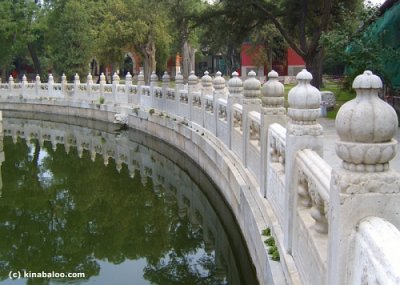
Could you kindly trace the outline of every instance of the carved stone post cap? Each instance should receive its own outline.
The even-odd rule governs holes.
[[[354,80],[352,86],[353,89],[381,89],[383,86],[381,79],[370,71],[366,70],[363,74],[357,76]]]
[[[212,82],[214,86],[215,89],[217,90],[221,90],[225,88],[225,84],[226,82],[224,78],[223,79],[222,74],[219,70],[216,74],[216,76],[213,80]]]
[[[90,72],[89,72],[87,76],[87,82],[89,82],[93,80],[93,78]]]
[[[112,79],[113,79],[113,83],[114,81],[117,82],[121,79],[120,78],[116,72],[114,72]]]
[[[9,76],[9,81],[12,81],[10,82],[14,81],[14,79],[12,75]]]
[[[106,80],[104,73],[102,72],[100,76],[100,80],[101,82],[105,82]]]
[[[74,77],[75,82],[76,81],[79,81],[80,79],[79,75],[76,73]]]
[[[61,77],[62,82],[68,81],[67,80],[67,78],[64,72]]]
[[[183,84],[184,79],[182,74],[180,73],[182,72],[178,72],[175,77],[175,80],[177,84]]]
[[[243,84],[244,90],[244,97],[247,98],[254,98],[259,96],[260,95],[260,91],[261,83],[260,81],[256,79],[256,74],[254,71],[250,71],[248,74],[248,79],[245,80]]]
[[[138,79],[140,80],[144,80],[144,74],[143,69],[141,69],[138,75]]]
[[[165,82],[169,82],[170,81],[170,77],[167,71],[165,71],[162,77],[162,81]]]
[[[27,82],[27,78],[25,74],[24,74],[22,78],[23,83],[24,82]]]
[[[319,90],[310,84],[312,78],[312,74],[305,69],[297,74],[296,79],[298,80],[298,84],[290,90],[288,94],[288,98],[289,108],[298,109],[319,109],[320,107],[321,95]]]
[[[128,81],[132,81],[132,76],[129,71],[128,73],[127,71],[126,77],[125,75],[125,80]]]
[[[151,74],[150,79],[151,82],[157,82],[158,81],[158,77],[155,72],[154,70]]]
[[[338,112],[336,119],[336,129],[340,139],[336,144],[336,153],[343,161],[343,167],[348,170],[362,172],[379,172],[388,170],[388,162],[395,156],[397,143],[393,138],[396,132],[398,124],[398,119],[393,107],[382,100],[378,97],[378,92],[382,85],[381,79],[370,71],[365,71],[363,74],[356,77],[353,83],[353,87],[357,94],[356,98],[345,103]]]
[[[311,81],[313,78],[312,74],[305,69],[301,69],[303,70],[299,72],[296,76],[296,78],[298,81],[301,80]]]
[[[236,71],[232,73],[232,77],[228,82],[228,88],[230,95],[235,94],[239,94],[242,92],[243,88],[243,81],[237,76],[239,75]]]
[[[198,82],[198,78],[195,74],[194,71],[191,71],[189,76],[188,79],[188,84],[191,85],[196,85]]]
[[[35,79],[36,79],[37,82],[41,82],[39,81],[41,80],[39,74],[37,74]]]
[[[212,79],[210,75],[209,77],[209,72],[207,71],[205,71],[204,74],[201,79],[201,83],[204,88],[211,87],[212,85]]]
[[[271,70],[268,74],[268,78],[278,78],[279,76],[279,75],[275,70]]]
[[[278,80],[278,73],[274,71],[272,71],[268,73],[268,78],[270,79],[266,82],[265,82],[262,88],[262,93],[263,97],[283,97],[284,95],[284,85],[280,82]]]
[[[48,81],[49,83],[53,83],[54,82],[54,78],[52,74],[50,73],[48,77]]]

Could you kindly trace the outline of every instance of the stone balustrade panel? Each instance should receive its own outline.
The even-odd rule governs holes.
[[[351,274],[352,284],[384,284],[391,285],[400,284],[400,247],[394,245],[399,244],[400,236],[400,231],[394,225],[383,219],[375,217],[370,217],[360,223],[354,238],[353,258],[351,266],[347,271]]]
[[[228,120],[227,113],[227,100],[220,97],[217,101],[216,107],[217,113],[215,114],[216,122],[216,135],[220,140],[224,142],[225,145],[228,145],[229,135],[228,125],[227,118]]]
[[[266,197],[270,202],[280,225],[283,225],[284,221],[285,175],[285,160],[286,138],[286,129],[279,124],[274,124],[270,125],[268,132],[267,159],[267,169],[266,178],[267,182]]]
[[[191,110],[191,115],[192,121],[200,125],[200,126],[204,126],[203,108],[202,103],[201,92],[194,92],[192,96],[192,106],[190,106]]]
[[[305,149],[297,152],[296,159],[296,164],[297,172],[294,178],[297,182],[298,195],[297,200],[297,209],[295,218],[293,224],[294,230],[292,253],[295,260],[299,261],[299,273],[306,284],[323,284],[326,275],[327,265],[328,221],[329,197],[331,174],[332,168],[316,152],[309,149]]]
[[[188,90],[179,90],[178,95],[178,115],[184,118],[189,119],[190,117],[190,111],[189,98],[189,94]]]
[[[232,109],[233,109],[231,114],[232,118],[231,142],[231,148],[234,153],[241,159],[243,159],[243,154],[242,150],[243,146],[243,129],[242,124],[243,120],[242,115],[243,108],[241,104],[236,103],[232,105]]]
[[[204,105],[204,127],[210,131],[215,135],[216,135],[216,115],[218,114],[214,113],[219,111],[215,110],[214,111],[215,106],[214,101],[214,97],[210,95],[205,95],[204,97],[203,95]]]
[[[262,178],[263,174],[261,172],[261,159],[260,161],[261,155],[260,139],[261,117],[261,113],[254,111],[250,111],[248,114],[247,128],[249,128],[249,138],[247,150],[247,159],[248,161],[247,166],[251,172],[256,178],[259,183],[261,184],[260,182]]]

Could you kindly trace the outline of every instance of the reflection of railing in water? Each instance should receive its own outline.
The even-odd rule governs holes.
[[[246,266],[234,258],[243,258],[243,253],[237,248],[231,246],[225,230],[220,223],[212,222],[221,218],[221,213],[217,215],[198,186],[188,174],[168,158],[168,148],[163,148],[163,155],[149,147],[158,143],[152,143],[153,138],[134,131],[112,133],[98,129],[92,129],[85,127],[53,122],[13,118],[5,118],[3,122],[4,135],[12,137],[14,143],[23,138],[27,144],[32,140],[37,140],[42,148],[45,142],[50,142],[53,150],[55,151],[64,145],[66,153],[70,152],[71,148],[76,148],[78,156],[82,157],[85,151],[94,162],[100,156],[107,166],[111,157],[115,162],[115,166],[119,173],[125,164],[130,176],[140,175],[142,184],[146,185],[149,177],[152,181],[155,191],[161,187],[165,187],[166,200],[176,199],[181,218],[188,217],[194,231],[202,229],[205,251],[215,257],[217,278],[222,281],[227,280],[240,280],[239,273],[236,266],[249,267],[249,261]],[[207,191],[215,192],[210,184],[203,180],[202,183],[206,183]],[[115,125],[97,124],[97,127],[114,128]],[[230,228],[233,221],[231,217],[226,227]],[[238,230],[230,230],[229,235],[234,231],[238,235]],[[245,279],[253,280],[251,276],[246,276]],[[232,254],[230,247],[237,252]],[[85,119],[78,122],[85,124]],[[221,210],[221,205],[215,208]],[[174,157],[172,152],[169,156]],[[222,213],[222,217],[227,215]]]

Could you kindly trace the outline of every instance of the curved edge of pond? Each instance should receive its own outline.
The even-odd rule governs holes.
[[[292,258],[287,254],[282,258],[282,251],[280,262],[272,261],[268,255],[261,232],[268,225],[272,225],[274,231],[278,238],[282,236],[282,232],[276,226],[276,218],[267,200],[262,198],[255,179],[245,168],[240,161],[222,142],[206,129],[183,118],[153,115],[148,112],[141,110],[135,112],[131,111],[128,116],[128,127],[141,131],[158,139],[160,144],[166,143],[190,158],[192,162],[177,155],[170,160],[175,162],[182,168],[187,170],[189,175],[195,180],[202,180],[199,171],[193,172],[190,163],[195,163],[206,174],[219,190],[218,196],[213,193],[207,193],[210,203],[214,206],[223,200],[231,211],[241,231],[241,235],[244,241],[256,272],[259,284],[287,284],[296,283],[296,270]],[[83,108],[79,106],[63,105],[62,102],[43,103],[37,104],[11,102],[0,105],[0,109],[6,111],[28,112],[32,114],[31,119],[37,119],[44,114],[68,116],[67,123],[74,124],[75,117],[89,119],[87,127],[96,128],[97,121],[108,122],[110,128],[116,129],[119,125],[113,124],[116,111],[115,107],[109,106],[104,110],[93,108]],[[235,248],[235,237],[232,237],[232,244]],[[285,276],[288,277],[293,280],[286,280]],[[227,231],[229,235],[234,233]]]

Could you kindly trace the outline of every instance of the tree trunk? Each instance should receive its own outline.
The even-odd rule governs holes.
[[[148,85],[150,81],[150,78],[152,71],[156,71],[156,51],[155,44],[153,41],[149,41],[142,50],[143,56],[144,73],[145,79],[145,84]]]
[[[187,80],[190,72],[189,67],[189,45],[187,41],[188,40],[184,40],[182,47],[182,74],[184,78],[185,82]]]
[[[273,54],[273,50],[271,45],[269,44],[267,44],[267,59],[268,61],[267,66],[267,70],[268,72],[272,71],[272,67],[273,63],[272,65],[273,59],[272,61]]]
[[[306,63],[306,67],[308,71],[312,73],[313,77],[313,79],[311,82],[312,85],[319,89],[324,86],[323,85],[322,79],[323,71],[322,73],[323,63],[323,56],[324,52],[322,48],[321,48],[312,53],[309,53],[304,59]]]
[[[28,46],[29,53],[30,53],[33,64],[34,70],[36,74],[42,75],[42,71],[40,61],[38,57],[36,52],[36,48],[34,47],[32,43],[28,43],[27,48]]]
[[[195,70],[195,57],[196,49],[194,49],[190,44],[189,47],[189,72]]]
[[[2,66],[0,71],[1,73],[1,82],[6,83],[7,81],[7,67],[3,66]]]

